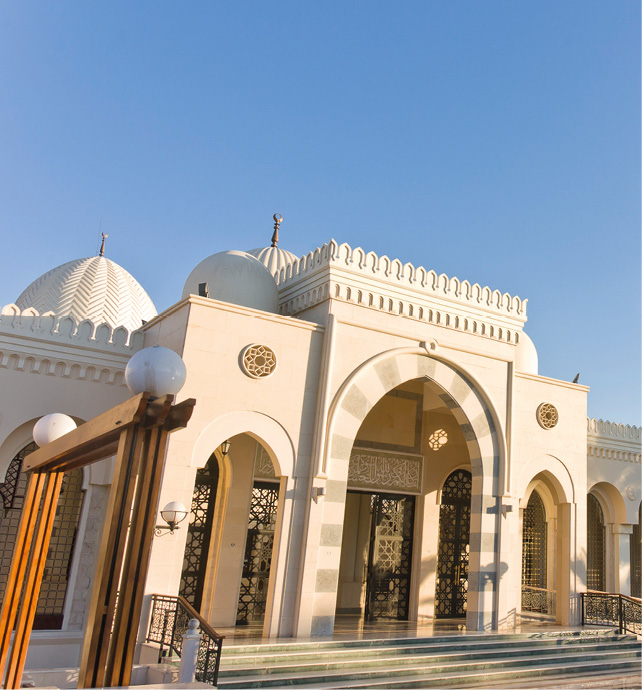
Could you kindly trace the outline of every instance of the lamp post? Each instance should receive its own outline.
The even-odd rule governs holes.
[[[134,397],[57,438],[50,431],[57,425],[50,419],[42,424],[44,446],[25,458],[24,468],[30,475],[0,618],[0,678],[4,677],[4,688],[19,688],[63,474],[115,454],[116,459],[81,657],[78,688],[129,685],[149,557],[168,438],[170,433],[187,425],[195,404],[192,398],[174,406],[174,397],[185,381],[185,367],[179,356],[165,348],[155,347],[141,350],[132,357],[126,368],[125,379]],[[63,420],[58,419],[58,428],[64,428]],[[15,624],[15,635],[11,644],[11,633]]]

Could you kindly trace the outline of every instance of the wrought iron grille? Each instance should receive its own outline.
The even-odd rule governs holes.
[[[605,529],[603,512],[600,503],[594,495],[588,493],[587,502],[587,588],[591,590],[603,591],[604,587],[605,557],[604,559],[605,535]]]
[[[253,486],[243,567],[236,620],[237,625],[242,625],[263,620],[266,610],[268,587],[278,503],[279,484],[264,482],[255,482]]]
[[[202,601],[211,537],[219,474],[218,461],[213,453],[204,468],[197,470],[191,506],[190,520],[187,530],[187,537],[184,556],[179,595],[186,599],[196,610],[200,610]]]
[[[642,505],[638,514],[638,523],[634,524],[631,536],[630,549],[631,575],[631,595],[638,598],[642,597],[642,590],[641,583],[642,583],[641,540]]]
[[[224,637],[217,633],[184,598],[171,596],[153,595],[151,616],[146,641],[159,644],[159,662],[166,656],[173,653],[180,657],[182,653],[183,636],[187,629],[189,621],[194,618],[200,622],[201,639],[197,656],[196,673],[196,680],[216,686],[219,668],[222,645]]]
[[[65,472],[53,526],[34,623],[34,629],[59,629],[62,625],[65,599],[83,498],[82,483],[82,469]],[[36,444],[30,443],[13,458],[8,468],[5,483],[0,486],[2,490],[3,508],[0,514],[0,601],[3,598],[13,553],[13,548],[18,530],[27,483],[27,475],[22,472],[22,460],[37,448]]]
[[[642,634],[642,602],[638,599],[615,593],[590,591],[581,594],[582,608],[582,625],[616,626],[620,633],[627,632],[639,635]]]
[[[366,619],[370,621],[380,618],[390,618],[407,621],[409,613],[410,579],[414,522],[414,496],[399,496],[371,494],[371,536],[368,560],[368,571],[366,593]]]
[[[442,499],[440,509],[438,558],[435,603],[435,618],[466,616],[467,604],[470,522],[470,509],[472,478],[470,472],[458,469],[447,478],[442,491]]]
[[[523,517],[522,546],[522,610],[550,615],[555,615],[555,591],[546,589],[547,581],[547,526],[545,509],[541,497],[536,490],[531,495]]]

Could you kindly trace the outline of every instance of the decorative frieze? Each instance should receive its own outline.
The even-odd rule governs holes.
[[[421,494],[422,490],[423,468],[423,456],[419,456],[359,448],[354,448],[349,462],[348,479],[348,488],[397,493]]]
[[[441,274],[382,256],[378,257],[372,252],[366,253],[360,248],[353,249],[346,244],[331,241],[293,263],[277,275],[280,299],[280,314],[294,315],[330,298],[397,315],[514,344],[518,342],[520,332],[526,319],[527,300]]]
[[[627,462],[642,463],[642,439],[641,428],[634,425],[628,425],[613,423],[607,420],[587,418],[588,453],[589,457]]]

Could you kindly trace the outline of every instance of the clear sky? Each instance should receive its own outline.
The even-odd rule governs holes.
[[[300,2],[36,1],[0,4],[0,303],[10,303],[36,276],[65,261],[97,253],[100,223],[109,236],[106,253],[140,280],[160,311],[179,299],[187,273],[207,255],[227,249],[248,249],[269,244],[274,211],[284,214],[280,246],[302,255],[331,238],[529,299],[527,330],[539,350],[540,374],[590,385],[589,415],[640,424],[640,4],[631,0],[532,1]]]

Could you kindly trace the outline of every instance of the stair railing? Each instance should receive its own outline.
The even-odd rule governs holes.
[[[642,600],[617,593],[600,592],[590,590],[581,594],[582,625],[596,625],[617,627],[620,634],[627,632],[639,635],[642,634]]]
[[[556,590],[551,590],[532,586],[522,585],[521,606],[523,611],[527,611],[551,616],[555,616],[556,612]]]
[[[219,635],[183,597],[153,594],[152,599],[152,607],[149,627],[146,642],[153,642],[160,645],[159,654],[159,663],[170,651],[180,657],[182,653],[183,635],[187,631],[189,620],[195,619],[199,621],[201,636],[196,665],[196,680],[216,686],[220,662],[221,652],[224,636]]]

